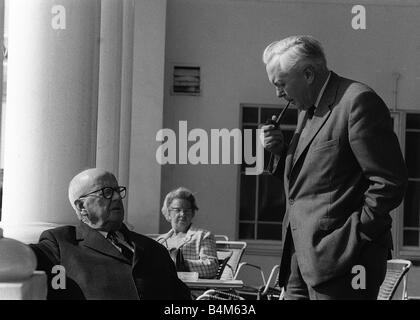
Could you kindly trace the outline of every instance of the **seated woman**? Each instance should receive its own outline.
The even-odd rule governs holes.
[[[158,237],[156,240],[168,248],[175,262],[176,253],[178,253],[178,263],[177,267],[178,271],[198,272],[200,278],[215,278],[218,268],[218,264],[215,239],[213,234],[209,231],[192,226],[192,221],[198,209],[195,198],[190,190],[181,187],[168,193],[165,198],[162,209],[162,213],[167,221],[171,223],[172,228],[169,232]],[[183,260],[183,265],[179,265],[179,262]]]

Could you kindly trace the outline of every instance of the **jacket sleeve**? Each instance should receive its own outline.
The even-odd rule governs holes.
[[[369,240],[375,239],[391,226],[391,219],[388,213],[400,204],[404,195],[407,183],[407,171],[398,141],[393,129],[390,114],[388,109],[380,97],[371,90],[360,94],[352,103],[348,124],[350,146],[360,166],[368,185],[364,195],[364,200],[360,215],[361,225],[360,230],[362,239]]]
[[[57,242],[52,232],[46,229],[41,235],[37,244],[31,244],[29,245],[34,252],[36,256],[37,260],[37,270],[45,271],[49,276],[53,266],[60,264],[60,260],[59,247]]]

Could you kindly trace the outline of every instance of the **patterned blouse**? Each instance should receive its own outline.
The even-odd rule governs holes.
[[[187,269],[191,272],[198,272],[200,278],[215,278],[218,268],[218,264],[216,246],[216,242],[213,234],[205,229],[197,228],[191,225],[185,236],[175,249],[181,249]],[[169,250],[174,248],[168,246],[168,240],[174,236],[174,230],[172,229],[167,233],[160,236],[155,240],[164,245]]]

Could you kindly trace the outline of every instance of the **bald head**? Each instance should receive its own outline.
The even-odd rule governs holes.
[[[103,169],[97,168],[92,168],[83,171],[76,175],[71,181],[69,185],[68,194],[69,200],[71,204],[76,211],[75,201],[81,197],[81,196],[102,188],[106,186],[115,187],[118,185],[117,180],[113,174]]]
[[[121,227],[124,217],[124,209],[122,199],[125,196],[126,188],[118,185],[117,180],[113,174],[105,170],[97,168],[91,168],[83,171],[75,176],[70,183],[68,193],[69,199],[79,219],[90,227],[100,231],[116,231]]]

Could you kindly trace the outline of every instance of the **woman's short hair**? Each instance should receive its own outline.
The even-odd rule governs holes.
[[[168,208],[174,199],[182,199],[186,200],[190,203],[193,213],[198,210],[197,203],[196,205],[196,200],[192,192],[188,189],[184,187],[180,187],[178,188],[173,190],[168,193],[165,198],[163,202],[163,205],[161,210],[166,219],[169,219],[169,213]]]
[[[274,58],[282,55],[287,52],[289,53],[289,60],[293,66],[299,61],[304,61],[309,63],[318,69],[327,69],[327,64],[323,48],[320,42],[312,36],[308,35],[299,35],[297,36],[291,36],[279,41],[273,42],[266,47],[263,53],[263,61],[266,65]]]

